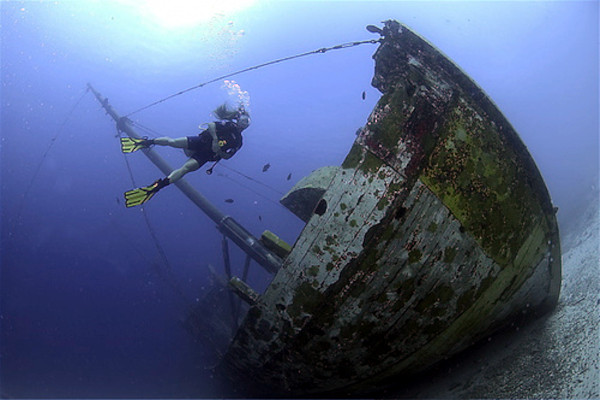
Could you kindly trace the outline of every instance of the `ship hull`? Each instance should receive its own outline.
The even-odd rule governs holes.
[[[220,365],[225,375],[245,384],[248,392],[280,396],[357,395],[380,389],[397,379],[410,376],[452,356],[519,315],[537,315],[552,309],[558,300],[561,276],[560,246],[555,212],[541,175],[516,132],[485,93],[439,51],[403,25],[388,20],[383,31],[384,39],[374,56],[376,65],[373,83],[383,94],[344,162],[331,179],[302,232],[271,284],[250,309]]]

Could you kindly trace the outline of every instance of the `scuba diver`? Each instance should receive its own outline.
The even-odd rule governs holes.
[[[130,153],[153,145],[166,146],[183,149],[186,156],[190,157],[182,167],[171,172],[167,177],[159,179],[149,186],[135,189],[125,192],[126,207],[131,207],[142,204],[148,201],[160,190],[170,184],[176,182],[188,173],[197,170],[208,161],[218,162],[222,159],[229,159],[242,147],[242,133],[250,124],[249,114],[242,105],[232,111],[225,103],[212,112],[219,121],[208,123],[208,127],[198,135],[178,138],[162,137],[151,139],[139,139],[128,137],[121,138],[121,149],[123,153]]]

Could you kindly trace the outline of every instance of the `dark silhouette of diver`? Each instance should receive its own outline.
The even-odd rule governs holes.
[[[127,208],[145,203],[153,197],[159,190],[172,183],[176,182],[188,173],[197,170],[207,162],[231,158],[242,146],[242,133],[250,124],[250,118],[248,113],[242,105],[232,110],[228,108],[227,104],[223,104],[213,112],[219,121],[208,123],[208,127],[198,135],[178,138],[162,137],[151,139],[139,139],[127,137],[121,138],[121,148],[124,153],[130,153],[153,145],[166,146],[183,149],[185,154],[190,157],[180,168],[173,171],[165,178],[159,179],[149,186],[131,190],[124,193]]]

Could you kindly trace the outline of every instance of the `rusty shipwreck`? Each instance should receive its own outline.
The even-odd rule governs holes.
[[[558,228],[554,209],[542,177],[528,151],[513,128],[485,93],[442,53],[405,26],[390,20],[382,28],[368,27],[382,37],[374,56],[376,70],[371,84],[383,94],[341,166],[321,168],[299,182],[281,201],[307,224],[293,246],[287,248],[267,233],[258,241],[230,218],[214,214],[220,231],[275,275],[263,294],[254,291],[234,276],[228,285],[249,304],[244,312],[237,313],[235,324],[195,320],[196,331],[213,338],[223,352],[218,371],[231,380],[237,395],[304,396],[339,396],[358,395],[383,388],[400,377],[411,376],[459,352],[523,313],[534,315],[549,311],[557,304],[561,280],[561,259]]]

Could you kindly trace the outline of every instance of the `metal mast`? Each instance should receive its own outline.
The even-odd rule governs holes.
[[[211,203],[200,193],[196,190],[184,179],[180,179],[175,184],[183,193],[211,219],[217,224],[218,229],[235,243],[247,254],[268,271],[275,274],[281,266],[282,260],[268,249],[257,239],[249,232],[230,216],[224,214]],[[130,121],[126,118],[122,118],[108,102],[108,99],[104,97],[88,83],[87,85],[105,110],[115,121],[119,129],[123,131],[131,137],[138,138],[142,138],[131,125]],[[151,148],[141,150],[166,176],[174,170],[160,155]]]

